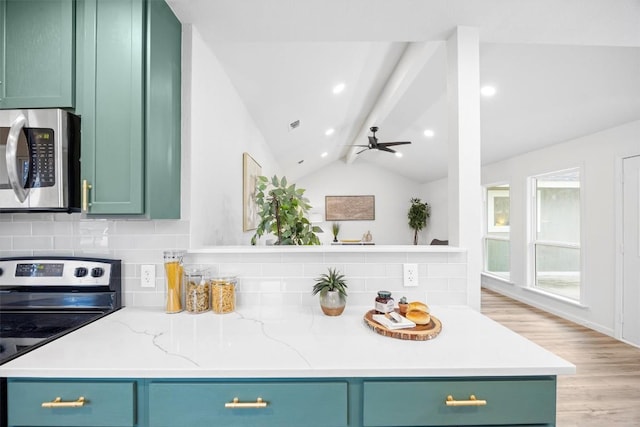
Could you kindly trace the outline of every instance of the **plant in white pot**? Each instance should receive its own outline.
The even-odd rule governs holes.
[[[321,308],[324,314],[330,316],[339,316],[344,310],[346,303],[347,292],[346,291],[347,286],[345,278],[337,269],[328,268],[328,273],[321,274],[316,280],[312,293],[313,295],[320,294],[319,299]]]

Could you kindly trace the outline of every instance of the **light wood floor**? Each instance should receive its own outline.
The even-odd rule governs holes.
[[[482,313],[577,366],[577,375],[559,376],[558,381],[557,408],[557,427],[611,427],[618,426],[629,427],[640,426],[640,349],[623,343],[607,336],[506,297],[489,290],[482,289]]]

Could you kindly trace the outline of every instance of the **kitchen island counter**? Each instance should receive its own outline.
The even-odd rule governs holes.
[[[460,306],[434,306],[431,313],[442,321],[442,332],[430,341],[406,341],[382,336],[371,330],[362,319],[369,307],[348,306],[340,317],[325,317],[317,306],[301,306],[284,310],[266,304],[260,307],[240,309],[233,313],[218,315],[208,312],[200,314],[166,314],[160,309],[125,308],[24,355],[0,367],[0,377],[21,378],[324,378],[350,377],[369,378],[552,376],[575,373],[575,366],[468,307]]]

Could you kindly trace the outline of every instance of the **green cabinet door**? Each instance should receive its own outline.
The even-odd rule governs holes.
[[[77,38],[83,47],[78,55],[82,63],[78,68],[79,93],[83,94],[78,104],[78,111],[82,118],[83,137],[82,146],[82,179],[89,184],[87,213],[99,215],[145,215],[150,218],[180,218],[180,54],[181,32],[180,24],[163,0],[86,0],[80,5],[82,29]]]
[[[73,0],[0,0],[0,108],[49,108],[74,106],[74,50],[75,10]]]
[[[143,115],[144,5],[143,0],[110,0],[106,1],[86,0],[83,6],[83,47],[82,58],[84,67],[82,71],[83,93],[81,112],[83,134],[82,139],[81,161],[82,177],[91,187],[89,193],[89,214],[144,214],[144,136]]]
[[[136,425],[137,412],[136,391],[136,382],[131,380],[56,380],[34,379],[11,379],[8,383],[7,407],[8,411],[8,425],[12,427],[29,426],[43,426],[70,427],[75,426],[132,427]]]
[[[146,198],[146,213],[151,219],[174,219],[180,217],[181,111],[181,25],[167,4],[162,0],[149,0],[147,6],[146,83],[145,128]]]

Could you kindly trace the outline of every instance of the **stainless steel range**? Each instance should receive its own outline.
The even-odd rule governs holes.
[[[8,361],[116,310],[121,307],[121,260],[74,257],[23,257],[21,258],[0,258],[0,364]]]

